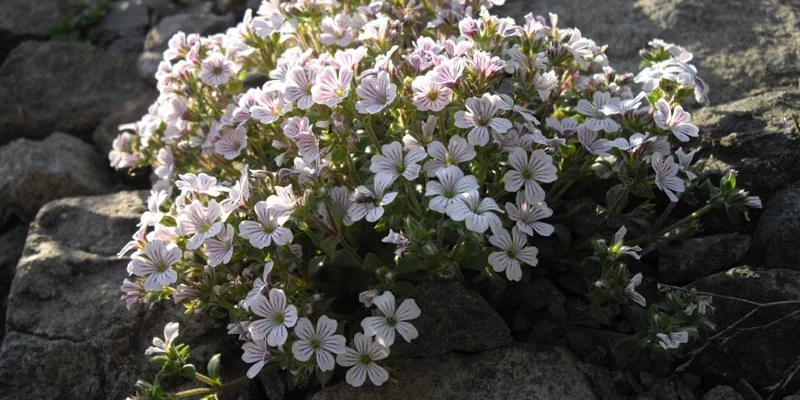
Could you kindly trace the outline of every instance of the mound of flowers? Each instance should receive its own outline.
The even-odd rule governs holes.
[[[642,345],[673,350],[701,329],[712,329],[710,299],[687,291],[672,291],[650,300],[635,291],[643,275],[630,273],[625,261],[657,250],[661,244],[693,234],[703,214],[720,208],[736,219],[761,202],[737,187],[732,171],[716,182],[701,174],[689,142],[699,135],[683,102],[707,102],[708,89],[691,64],[692,54],[678,46],[654,39],[643,52],[643,70],[636,75],[615,72],[601,47],[576,29],[558,27],[558,18],[526,15],[521,23],[489,13],[494,1],[359,2],[347,1],[266,2],[226,33],[205,37],[179,32],[171,39],[157,73],[159,97],[140,121],[122,127],[109,158],[114,167],[140,173],[150,167],[156,179],[138,230],[120,254],[132,257],[122,289],[127,306],[173,300],[191,313],[206,313],[229,321],[229,333],[239,336],[250,379],[271,362],[290,371],[297,385],[315,378],[324,384],[340,370],[345,381],[353,386],[386,384],[390,374],[381,366],[394,345],[419,337],[413,321],[423,313],[411,296],[415,283],[431,279],[456,279],[476,287],[503,288],[507,281],[529,280],[536,268],[539,275],[571,269],[586,277],[588,315],[602,329],[611,329],[610,318],[630,318],[629,335]],[[214,395],[220,389],[219,358],[212,359],[204,375],[188,362],[189,347],[176,343],[178,324],[170,324],[147,352],[163,368],[153,382],[138,382],[137,398],[170,398],[158,381],[171,374],[183,374],[203,386],[177,395]],[[571,221],[589,212],[596,223],[579,236],[569,228]],[[566,200],[586,197],[596,202],[589,210]]]

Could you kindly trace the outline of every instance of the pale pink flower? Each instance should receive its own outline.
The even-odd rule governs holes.
[[[187,244],[187,249],[194,250],[200,247],[205,240],[216,235],[222,228],[223,222],[218,220],[223,216],[221,206],[215,200],[211,200],[206,209],[198,200],[194,200],[190,205],[186,207],[178,217],[177,222],[177,231],[182,235],[193,235]]]
[[[246,363],[253,364],[248,370],[246,374],[249,379],[255,378],[267,363],[271,361],[272,357],[268,347],[265,336],[258,338],[253,338],[252,341],[248,341],[242,346],[243,352],[241,359]]]
[[[271,288],[272,284],[271,273],[274,265],[274,261],[268,261],[263,268],[262,276],[257,278],[253,282],[253,287],[248,293],[243,303],[244,304],[244,308],[249,309],[251,306],[259,296],[267,294]]]
[[[350,18],[347,14],[339,13],[334,18],[328,17],[323,18],[320,24],[320,28],[322,32],[319,39],[321,44],[328,45],[336,44],[341,47],[346,47],[352,42],[355,37],[355,31],[350,25]]]
[[[364,218],[369,222],[375,222],[383,216],[384,212],[384,207],[392,202],[397,197],[397,192],[386,192],[392,184],[393,180],[388,174],[377,174],[374,179],[374,190],[369,189],[363,185],[356,188],[354,195],[353,202],[347,207],[347,218],[344,222],[347,226],[348,222],[352,224]]]
[[[337,355],[336,361],[340,366],[347,367],[351,367],[346,374],[346,382],[352,386],[357,387],[362,386],[368,377],[374,385],[379,386],[386,382],[389,377],[388,372],[382,367],[374,363],[389,357],[389,349],[370,337],[361,333],[356,333],[353,342],[354,348],[347,347],[343,353]]]
[[[401,257],[403,252],[405,252],[411,242],[408,238],[404,236],[402,232],[395,232],[390,228],[388,235],[381,240],[384,243],[396,244],[397,248],[395,250],[395,254],[397,257]]]
[[[285,91],[287,100],[296,102],[298,108],[302,110],[306,110],[313,106],[314,102],[312,91],[316,77],[316,68],[307,68],[296,66],[287,71],[285,83],[286,87]]]
[[[280,346],[284,344],[288,337],[288,328],[294,327],[298,319],[297,308],[293,305],[288,305],[285,293],[280,289],[273,288],[269,292],[268,298],[262,295],[257,296],[249,308],[253,313],[262,318],[251,322],[248,329],[253,338],[262,338],[266,337],[268,346]]]
[[[432,210],[444,214],[446,213],[449,206],[457,201],[462,194],[474,191],[477,193],[479,186],[476,179],[473,175],[464,176],[463,170],[454,165],[438,170],[435,175],[440,181],[430,180],[426,183],[425,196],[432,197],[427,206]]]
[[[684,152],[682,148],[679,148],[675,153],[681,170],[685,172],[689,180],[693,180],[698,177],[695,173],[690,170],[691,164],[694,156],[698,150],[696,149],[689,152],[688,154]]]
[[[642,273],[638,273],[630,279],[628,285],[624,288],[623,293],[630,299],[635,303],[643,307],[646,307],[646,299],[640,294],[636,292],[636,287],[640,285],[642,281]]]
[[[337,50],[332,61],[331,59],[331,65],[339,69],[349,69],[356,72],[361,61],[366,56],[368,49],[363,46],[358,46],[360,47],[343,50]]]
[[[390,81],[388,73],[384,71],[380,71],[376,78],[364,78],[356,90],[359,100],[356,104],[355,107],[358,112],[364,114],[375,114],[381,111],[395,100],[397,93],[397,86]]]
[[[540,202],[545,198],[545,192],[539,183],[550,183],[557,179],[557,169],[553,162],[552,156],[548,155],[542,149],[534,150],[529,157],[528,152],[518,147],[513,150],[509,156],[508,163],[511,168],[504,176],[505,190],[511,192],[516,192],[524,187],[526,203],[533,204]]]
[[[685,183],[677,174],[680,168],[671,156],[662,157],[660,153],[654,153],[651,159],[652,168],[655,172],[655,185],[666,194],[672,202],[679,202],[676,193],[681,193],[685,191]]]
[[[479,233],[484,233],[487,229],[491,228],[493,232],[502,228],[502,224],[498,216],[494,212],[503,212],[492,198],[488,197],[481,199],[477,191],[468,191],[458,196],[456,201],[448,205],[446,211],[448,216],[455,221],[464,221],[468,230]]]
[[[612,98],[610,94],[606,92],[594,92],[592,103],[584,99],[580,99],[575,109],[581,114],[588,117],[585,123],[590,130],[595,132],[602,131],[611,133],[616,132],[620,129],[620,125],[610,117],[614,115],[619,114],[620,102],[619,98]]]
[[[283,226],[289,218],[289,214],[283,210],[269,208],[266,201],[258,201],[255,206],[255,211],[257,215],[258,221],[244,221],[239,224],[239,235],[247,240],[255,247],[260,249],[269,246],[273,241],[277,245],[283,246],[291,242],[293,238],[291,230]]]
[[[431,77],[432,82],[449,88],[455,87],[464,72],[465,62],[462,58],[453,58],[435,67],[432,72]]]
[[[172,346],[174,341],[179,335],[179,323],[175,322],[170,322],[165,325],[164,332],[164,340],[158,337],[154,338],[152,342],[153,346],[148,347],[145,352],[146,357],[154,355],[167,353]]]
[[[299,319],[295,327],[294,331],[298,338],[292,345],[292,354],[298,361],[305,362],[309,360],[313,354],[316,356],[316,365],[323,371],[332,371],[335,367],[335,360],[334,355],[345,353],[346,345],[346,340],[344,336],[335,334],[337,329],[338,322],[323,315],[318,319],[316,329],[308,318],[303,318]]]
[[[579,125],[577,136],[584,149],[590,153],[600,156],[607,156],[614,146],[614,142],[601,138],[598,132],[592,130],[586,126],[586,124]],[[623,148],[625,143],[619,142],[618,144],[622,145]]]
[[[291,111],[293,107],[291,101],[287,100],[283,91],[279,90],[263,90],[256,98],[258,104],[250,108],[250,113],[252,118],[256,119],[265,124],[274,122],[287,113]]]
[[[144,289],[148,291],[156,291],[177,281],[177,272],[171,267],[181,260],[182,254],[181,250],[173,244],[167,244],[161,241],[154,241],[145,244],[143,253],[133,256],[128,268],[128,272],[141,277],[146,277],[144,284]]]
[[[478,51],[474,53],[470,64],[478,77],[488,78],[499,72],[502,72],[505,66],[505,62],[497,56],[493,56],[489,53],[482,51]]]
[[[489,242],[495,247],[502,251],[492,252],[488,257],[488,261],[495,272],[505,272],[507,279],[511,281],[520,281],[522,277],[522,271],[521,266],[523,263],[535,267],[538,263],[538,248],[531,246],[527,246],[527,236],[514,227],[511,234],[505,229],[501,229],[489,238]]]
[[[534,86],[536,89],[541,100],[546,101],[548,100],[552,92],[558,88],[559,82],[558,78],[554,70],[552,70],[544,74],[538,73],[534,76]]]
[[[380,295],[380,291],[373,289],[362,291],[359,295],[359,301],[366,307],[371,307],[373,304],[374,298]]]
[[[416,180],[422,167],[417,163],[423,160],[427,155],[425,151],[422,147],[414,147],[404,154],[403,147],[400,142],[395,141],[389,144],[383,145],[381,149],[381,154],[375,155],[371,159],[370,171],[378,175],[382,174],[390,177],[392,182],[402,175],[406,179],[410,181]]]
[[[139,302],[145,293],[145,291],[141,284],[137,281],[132,283],[129,279],[124,279],[121,288],[123,294],[120,299],[125,300],[127,310],[131,310],[133,306]]]
[[[168,147],[162,147],[158,152],[156,157],[156,161],[155,165],[157,166],[154,171],[157,176],[162,179],[169,179],[176,167],[175,160],[172,150]]]
[[[112,141],[112,149],[109,153],[109,158],[110,164],[113,168],[118,169],[128,168],[136,165],[139,161],[139,156],[135,154],[131,147],[134,136],[128,132],[123,132]]]
[[[137,226],[156,226],[163,218],[165,213],[160,210],[161,205],[165,202],[169,195],[166,190],[151,190],[150,194],[147,200],[147,204],[148,210],[143,213]]]
[[[523,193],[518,193],[516,197],[516,205],[507,201],[505,208],[510,220],[514,221],[518,229],[529,236],[534,236],[534,232],[539,235],[544,236],[549,236],[553,234],[555,226],[541,221],[552,216],[554,211],[543,202],[531,204],[526,201]]]
[[[570,118],[566,118],[559,120],[552,116],[548,116],[546,120],[546,126],[550,129],[556,132],[560,136],[564,138],[569,138],[573,134],[578,131],[579,122],[574,119]]]
[[[209,266],[214,267],[221,264],[225,264],[229,263],[233,254],[233,249],[234,229],[232,225],[228,224],[214,237],[206,240],[204,244],[205,253],[206,253]]]
[[[374,336],[379,343],[388,347],[395,343],[395,331],[401,335],[406,342],[410,342],[418,337],[418,331],[409,321],[417,318],[422,314],[414,299],[405,299],[398,307],[394,295],[389,291],[385,291],[382,295],[378,296],[373,299],[374,304],[382,314],[381,316],[374,316],[365,318],[361,323],[365,335]]]
[[[323,104],[331,108],[333,108],[347,97],[350,92],[350,85],[353,78],[353,72],[349,69],[342,69],[337,72],[335,68],[331,66],[327,66],[322,71],[318,73],[315,79],[315,83],[312,89],[313,100],[319,104]]]
[[[240,127],[223,129],[223,134],[219,140],[214,143],[215,152],[221,155],[228,160],[232,160],[239,156],[242,150],[247,147],[247,128],[243,125],[238,126]]]
[[[436,141],[432,142],[428,147],[428,155],[432,158],[424,163],[423,168],[429,177],[435,176],[438,171],[452,165],[456,165],[460,163],[472,161],[476,156],[475,148],[463,138],[459,136],[452,136],[446,149],[442,142]]]
[[[467,111],[459,111],[455,113],[455,126],[464,129],[470,129],[467,137],[469,144],[484,146],[489,142],[490,136],[490,132],[501,133],[506,133],[513,126],[510,120],[495,116],[501,111],[507,109],[507,105],[499,96],[486,93],[479,98],[473,97],[466,100],[465,104]]]
[[[215,197],[229,190],[228,188],[217,184],[217,179],[204,173],[197,174],[189,173],[179,175],[179,179],[175,184],[182,192],[195,193],[199,195],[205,195]]]
[[[236,181],[229,191],[229,197],[222,201],[221,205],[225,213],[229,213],[245,206],[249,198],[250,194],[249,171],[248,165],[242,168],[240,179]]]
[[[691,119],[690,113],[684,111],[683,107],[679,105],[672,110],[668,102],[662,98],[656,104],[656,110],[653,116],[655,122],[658,127],[662,129],[671,131],[676,138],[682,142],[690,141],[690,137],[697,137],[699,131],[698,127],[690,123]]]
[[[266,201],[267,207],[281,211],[291,212],[293,210],[300,204],[300,199],[298,199],[294,193],[292,185],[291,184],[287,186],[275,186],[275,194],[268,196]]]
[[[235,72],[235,64],[223,55],[218,53],[214,53],[201,62],[200,79],[206,84],[212,86],[222,85],[228,82]]]
[[[438,112],[445,108],[453,99],[453,91],[445,86],[432,82],[431,77],[427,75],[417,76],[412,82],[413,98],[413,103],[419,111],[431,111]]]

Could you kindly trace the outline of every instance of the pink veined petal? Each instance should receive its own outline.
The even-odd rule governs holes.
[[[366,368],[371,382],[376,386],[380,386],[388,380],[389,376],[388,372],[383,368],[371,362]]]
[[[481,215],[472,214],[466,217],[465,224],[467,229],[474,232],[479,233],[484,233],[489,227],[489,223],[486,217]]]
[[[419,336],[417,329],[411,324],[407,322],[399,322],[396,326],[397,331],[403,338],[406,342],[410,342],[415,339]]]
[[[689,140],[689,137],[698,137],[699,128],[694,125],[688,123],[684,123],[675,127],[675,129],[673,132],[678,139],[685,142]]]
[[[468,142],[473,145],[484,146],[489,142],[490,136],[488,128],[484,126],[475,126],[469,131],[467,138]]]
[[[457,111],[454,117],[455,118],[454,125],[459,128],[463,129],[467,129],[472,127],[476,125],[474,118],[471,113],[468,113],[464,111]]]
[[[317,364],[322,371],[329,371],[334,370],[335,366],[334,356],[330,352],[323,350],[319,349],[315,352],[316,356],[316,360]]]
[[[576,107],[576,110],[581,114],[587,116],[592,116],[596,114],[596,110],[594,106],[588,101],[584,99],[580,99]]]
[[[360,354],[355,350],[351,348],[345,348],[344,352],[338,354],[336,358],[336,362],[341,366],[345,367],[349,367],[358,364],[360,360]]]
[[[513,127],[513,126],[510,120],[503,118],[492,118],[489,123],[489,127],[490,127],[496,132],[501,133],[505,133]]]
[[[256,377],[262,369],[266,362],[262,361],[258,361],[249,368],[247,372],[247,378],[252,379]]]
[[[691,117],[690,113],[684,111],[683,107],[679,105],[673,111],[672,117],[670,121],[670,125],[675,126],[690,122]]]
[[[294,327],[298,319],[297,309],[294,305],[290,305],[285,308],[284,314],[284,325],[287,327]]]
[[[506,191],[511,192],[515,192],[519,190],[525,183],[520,172],[515,170],[509,170],[504,176],[504,187]]]
[[[317,323],[316,332],[316,336],[321,339],[329,338],[335,334],[338,324],[338,322],[323,315],[318,319]]]
[[[504,252],[494,252],[490,253],[487,259],[490,264],[495,272],[501,272],[505,271],[508,267],[510,263],[510,259],[507,254],[508,253]]]
[[[344,336],[340,335],[333,335],[322,341],[320,348],[334,354],[341,354],[346,351],[345,340]]]
[[[521,267],[518,261],[513,259],[509,259],[509,264],[505,271],[507,279],[511,281],[520,281],[522,277],[522,272]]]
[[[361,364],[357,364],[349,369],[346,374],[346,382],[354,387],[359,387],[363,385],[366,380],[367,374],[367,368]]]
[[[377,206],[372,206],[371,209],[368,205],[366,215],[366,220],[369,222],[375,222],[379,220],[383,215],[385,211],[383,207],[381,206],[375,207]]]
[[[519,260],[531,266],[536,266],[538,263],[537,254],[538,256],[538,249],[535,247],[526,247],[518,252],[516,256]]]
[[[414,299],[405,299],[400,305],[397,309],[396,314],[395,314],[398,321],[405,321],[412,320],[417,318],[421,315],[421,311],[418,306]]]
[[[373,302],[383,315],[387,317],[391,317],[395,315],[396,307],[395,297],[392,293],[385,290],[383,294],[374,298]]]
[[[315,336],[313,327],[309,319],[305,318],[300,318],[297,322],[294,331],[298,338],[305,340],[311,340],[311,338]]]
[[[249,324],[248,329],[253,338],[263,340],[268,334],[274,330],[276,326],[273,321],[266,319],[261,319],[253,321]]]
[[[531,203],[535,203],[541,201],[545,199],[546,194],[544,190],[536,181],[532,180],[525,181],[525,196],[526,202]]]
[[[549,236],[553,234],[554,232],[554,227],[553,225],[541,222],[534,222],[531,226],[536,232],[538,234],[542,236]]]
[[[295,359],[302,362],[308,361],[314,353],[314,351],[311,347],[309,341],[303,340],[298,340],[293,343],[292,348],[292,353]]]
[[[671,117],[671,110],[670,106],[668,102],[662,98],[656,104],[656,111],[653,116],[655,122],[658,127],[665,130],[669,129],[669,120]]]
[[[278,346],[283,345],[286,341],[288,337],[288,332],[285,326],[281,325],[277,325],[268,333],[267,338],[267,343],[271,346]]]
[[[279,227],[274,230],[270,236],[275,243],[282,246],[287,244],[291,242],[293,238],[293,234],[292,234],[291,230],[285,227]]]

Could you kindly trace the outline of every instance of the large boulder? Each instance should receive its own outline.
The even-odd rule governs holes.
[[[16,266],[23,250],[28,228],[28,224],[19,224],[0,235],[0,321],[5,321],[8,294],[16,270]],[[0,329],[0,343],[2,343],[5,333],[5,329]]]
[[[164,18],[148,32],[144,45],[145,51],[153,51],[160,52],[166,49],[168,40],[177,32],[182,31],[187,34],[192,33],[197,33],[203,35],[224,32],[226,28],[235,25],[236,22],[232,14],[221,16],[205,12],[187,12],[168,16]]]
[[[492,10],[494,14],[512,16],[520,21],[527,12],[547,16],[548,11],[559,14],[559,27],[578,27],[586,37],[594,38],[600,45],[609,44],[608,53],[613,66],[625,71],[637,72],[640,59],[637,52],[653,38],[660,38],[683,46],[694,53],[699,75],[707,81],[711,88],[710,97],[712,104],[736,99],[753,90],[782,85],[794,85],[800,72],[800,31],[796,29],[800,21],[796,12],[797,2],[777,0],[748,1],[688,0],[605,0],[601,7],[593,7],[587,13],[587,2],[583,0],[542,0],[533,2],[524,0],[507,0],[504,6]]]
[[[418,338],[412,341],[407,356],[412,357],[436,357],[452,351],[477,352],[508,345],[513,341],[509,329],[501,317],[481,295],[456,282],[431,282],[420,284],[414,297],[422,312],[420,317],[413,322],[420,334]]]
[[[184,317],[180,308],[172,305],[159,305],[149,310],[142,306],[128,312],[120,298],[119,286],[126,273],[126,261],[115,256],[129,239],[145,206],[146,192],[121,192],[106,196],[63,199],[46,205],[32,224],[23,255],[19,263],[9,299],[7,323],[7,335],[0,354],[0,380],[4,381],[3,396],[7,399],[121,399],[133,392],[133,385],[138,378],[152,379],[156,371],[143,354],[153,337],[161,336],[166,321],[179,321],[181,325],[181,342],[190,344],[200,360],[225,347],[227,340],[224,327],[202,316]]]
[[[800,188],[789,188],[776,193],[767,203],[763,213],[757,224],[753,239],[753,251],[755,261],[760,268],[782,268],[800,271]]]
[[[70,10],[75,4],[84,2],[80,0],[3,0],[0,4],[0,62],[11,49],[23,40],[35,38],[43,39],[48,37],[55,26],[63,19],[71,15]]]
[[[112,188],[108,164],[105,158],[100,156],[92,146],[72,136],[61,133],[56,133],[41,141],[33,141],[25,139],[19,139],[0,148],[0,188],[5,194],[0,202],[14,210],[22,219],[31,220],[42,205],[53,200],[66,197],[108,193]]]
[[[800,315],[784,318],[798,309],[796,305],[787,304],[783,306],[775,306],[761,309],[726,335],[731,338],[724,345],[719,340],[712,343],[698,355],[692,366],[694,372],[713,382],[721,380],[733,383],[743,379],[757,388],[763,388],[777,383],[794,364],[800,351],[800,343],[797,339],[797,334],[800,330]],[[763,303],[783,301],[797,301],[800,297],[800,272],[782,269],[765,270],[740,267],[695,281],[691,286],[701,291]],[[755,305],[731,299],[716,297],[714,301],[715,311],[713,319],[717,326],[717,332],[725,329],[751,311]]]
[[[400,359],[393,367],[396,371],[396,382],[391,380],[380,387],[373,386],[368,383],[363,387],[355,389],[344,382],[322,390],[314,396],[313,400],[364,399],[398,399],[484,400],[513,398],[547,400],[569,399],[573,400],[596,399],[589,380],[579,369],[575,357],[561,347],[525,347],[517,345],[484,352],[474,355],[451,354],[435,359]]]
[[[102,156],[106,157],[111,150],[113,141],[119,134],[119,126],[123,124],[135,122],[141,119],[143,115],[147,114],[149,108],[157,99],[158,93],[154,91],[146,91],[121,103],[116,110],[107,115],[97,127],[92,136],[92,140]]]
[[[115,110],[123,101],[148,88],[137,76],[135,55],[118,52],[105,52],[89,44],[52,41],[48,42],[28,41],[17,46],[9,55],[0,69],[0,146],[22,136],[31,139],[44,137],[55,131],[60,131],[88,139],[105,116]]]
[[[736,265],[743,258],[750,248],[751,238],[747,235],[736,233],[732,233],[687,239],[671,247],[666,251],[662,253],[659,260],[658,269],[661,281],[668,284],[684,284]]]
[[[706,168],[710,171],[732,168],[737,171],[739,185],[762,197],[766,200],[772,193],[800,180],[800,139],[794,131],[795,127],[789,116],[800,109],[800,91],[793,89],[772,91],[728,103],[699,110],[693,116],[693,120],[706,134],[704,140],[706,146],[710,148],[711,157]]]

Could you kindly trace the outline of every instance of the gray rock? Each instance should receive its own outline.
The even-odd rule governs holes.
[[[476,352],[508,345],[513,341],[508,328],[503,320],[480,294],[470,290],[459,283],[431,282],[419,285],[414,298],[422,312],[421,316],[413,322],[419,333],[419,337],[411,342],[407,356],[420,358],[435,357],[453,351]]]
[[[723,346],[720,341],[713,342],[696,359],[691,367],[693,371],[707,380],[722,379],[729,381],[747,380],[755,387],[761,388],[772,385],[780,379],[786,370],[792,366],[800,352],[800,343],[795,339],[800,328],[800,316],[796,315],[775,323],[768,328],[734,331],[736,335]],[[766,270],[741,267],[718,273],[694,282],[691,286],[698,290],[726,296],[731,296],[762,303],[800,299],[800,272],[791,270],[779,269]],[[717,331],[721,331],[751,311],[754,306],[740,301],[714,298],[715,312],[713,320],[717,325]],[[765,307],[737,327],[739,328],[758,327],[774,322],[797,310],[797,305]]]
[[[681,400],[677,392],[674,381],[669,380],[660,380],[655,383],[653,387],[635,398],[638,400]]]
[[[577,400],[597,398],[593,392],[589,380],[579,371],[575,357],[561,347],[535,348],[513,346],[467,356],[451,354],[435,359],[413,360],[399,360],[395,366],[397,382],[390,381],[380,387],[371,386],[369,382],[360,388],[353,388],[343,382],[316,393],[314,400],[353,399],[423,399],[460,400],[477,399],[484,400],[517,398],[547,400],[566,399]]]
[[[704,395],[703,400],[745,400],[733,387],[720,385],[715,387],[709,391]]]
[[[149,29],[149,11],[147,6],[143,0],[123,0],[112,3],[109,11],[100,24],[101,28],[105,29],[118,37],[126,38],[135,37],[143,37]]]
[[[0,321],[5,321],[7,302],[11,284],[16,270],[17,263],[22,253],[28,229],[28,224],[19,224],[6,232],[0,236]],[[0,344],[2,343],[5,333],[5,329],[0,329]]]
[[[782,268],[800,271],[800,215],[800,189],[790,188],[778,192],[766,203],[764,212],[759,220],[754,233],[753,242],[753,248],[757,265],[763,268]]]
[[[794,125],[788,116],[800,109],[800,91],[793,89],[773,91],[721,105],[702,109],[693,114],[693,120],[704,133],[704,144],[710,148],[711,158],[706,168],[710,173],[732,168],[738,172],[737,182],[738,185],[765,199],[778,190],[800,180],[800,138],[794,132]]]
[[[9,299],[7,326],[8,333],[0,355],[0,378],[4,383],[3,396],[9,400],[70,398],[79,399],[119,399],[131,394],[137,378],[152,379],[157,369],[142,355],[154,336],[161,336],[166,321],[180,321],[181,327],[179,341],[190,344],[198,365],[206,366],[202,359],[227,346],[223,327],[200,315],[185,317],[180,307],[160,304],[149,310],[139,306],[128,312],[120,298],[119,286],[125,274],[126,260],[117,258],[115,254],[129,239],[145,206],[146,192],[121,192],[106,196],[63,199],[46,205],[32,224],[12,287]]]
[[[112,147],[112,143],[119,133],[119,125],[138,121],[141,117],[147,113],[149,106],[155,102],[158,94],[154,91],[148,91],[140,94],[136,97],[125,101],[115,110],[107,116],[95,130],[92,136],[93,142],[101,155],[107,156]]]
[[[638,72],[639,58],[637,52],[653,38],[660,38],[683,46],[694,53],[699,75],[707,81],[711,88],[710,99],[714,103],[736,99],[753,90],[784,85],[795,85],[800,71],[800,32],[795,28],[800,22],[796,13],[797,3],[793,5],[781,0],[747,1],[685,0],[606,0],[601,7],[595,7],[586,13],[587,2],[583,0],[545,0],[533,2],[522,0],[507,0],[505,6],[492,9],[494,14],[514,16],[519,22],[527,12],[547,16],[548,11],[559,14],[559,27],[578,27],[586,37],[594,38],[600,45],[609,44],[608,52],[612,65],[623,71]]]
[[[158,66],[163,59],[161,52],[149,51],[145,51],[140,54],[136,63],[137,72],[142,79],[149,84],[155,85],[157,81],[155,75],[158,69]]]
[[[566,299],[563,293],[546,277],[537,277],[528,282],[521,282],[517,284],[510,284],[506,292],[506,304],[510,307],[519,308],[524,315],[530,315],[534,314],[538,311],[545,309],[549,306],[555,304],[563,305]]]
[[[71,15],[70,10],[80,0],[3,0],[0,4],[0,62],[12,48],[24,40],[35,38],[42,39],[47,38],[54,26],[67,16]]]
[[[56,133],[41,141],[32,141],[25,139],[20,139],[0,148],[0,159],[4,160],[0,166],[0,187],[6,195],[0,201],[9,207],[24,219],[30,220],[35,216],[38,209],[48,202],[57,199],[66,197],[107,193],[111,191],[110,172],[106,159],[100,156],[92,146],[72,136],[62,133]]]
[[[222,32],[228,27],[235,25],[236,21],[231,13],[223,17],[208,13],[183,13],[168,16],[163,19],[154,27],[148,33],[145,41],[144,50],[149,51],[161,52],[167,48],[167,43],[174,34],[180,31],[187,33],[197,33],[205,35]]]
[[[751,239],[749,235],[733,233],[687,239],[672,246],[662,254],[659,260],[658,270],[662,282],[670,284],[683,284],[709,275],[735,265],[744,257],[750,247]]]
[[[0,146],[20,137],[32,139],[42,138],[57,130],[88,139],[100,121],[123,101],[146,89],[146,85],[136,75],[135,56],[120,52],[105,52],[86,43],[48,42],[27,41],[21,44],[12,51],[0,69]]]

